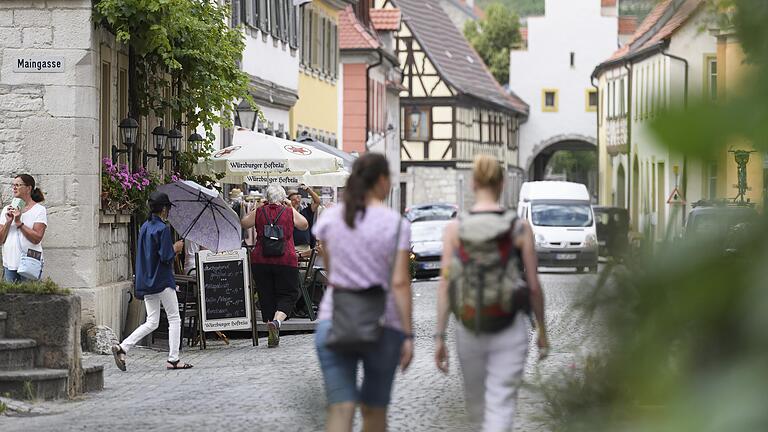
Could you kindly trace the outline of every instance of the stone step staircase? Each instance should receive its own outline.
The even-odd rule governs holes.
[[[49,369],[35,367],[37,344],[34,339],[6,339],[6,327],[7,313],[0,310],[0,395],[8,394],[11,398],[22,399],[52,399],[67,398],[69,371],[65,369]],[[98,390],[103,388],[103,366],[92,366],[84,369],[84,383],[85,391]]]

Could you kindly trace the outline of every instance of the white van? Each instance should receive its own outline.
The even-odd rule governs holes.
[[[537,181],[524,183],[521,188],[518,209],[518,216],[528,221],[532,228],[535,238],[535,245],[540,267],[574,267],[579,271],[586,269],[596,273],[598,265],[598,246],[595,220],[588,189],[582,184],[560,181]]]

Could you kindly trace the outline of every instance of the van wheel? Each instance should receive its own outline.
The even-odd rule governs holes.
[[[589,272],[593,274],[596,274],[598,270],[598,266],[590,266],[589,268]]]
[[[582,273],[584,272],[584,268],[580,267],[576,267],[576,272],[578,273]]]

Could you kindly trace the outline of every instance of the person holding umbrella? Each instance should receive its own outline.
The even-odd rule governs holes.
[[[139,341],[157,329],[160,319],[160,306],[162,305],[166,312],[169,324],[169,353],[166,369],[187,369],[192,368],[191,364],[180,362],[179,357],[181,326],[173,267],[174,258],[183,250],[183,239],[173,243],[170,228],[165,222],[172,204],[166,193],[155,191],[150,195],[149,206],[152,214],[140,229],[136,257],[135,286],[135,294],[138,299],[143,299],[147,313],[147,321],[121,343],[111,347],[117,367],[122,371],[126,370],[126,355]]]
[[[285,189],[281,186],[273,184],[267,188],[266,195],[267,203],[251,212],[240,221],[244,229],[256,228],[257,242],[251,254],[252,273],[257,289],[263,320],[268,326],[268,347],[273,348],[279,346],[279,330],[282,322],[289,317],[299,297],[299,284],[298,261],[294,243],[294,228],[305,230],[309,227],[307,219],[298,212],[287,198]]]

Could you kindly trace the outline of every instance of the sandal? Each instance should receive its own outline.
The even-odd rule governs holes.
[[[181,369],[190,369],[194,366],[193,365],[185,363],[183,363],[179,364],[181,360],[178,360],[174,361],[167,361],[167,364],[172,366],[166,366],[167,371],[168,370]]]
[[[116,365],[121,371],[126,371],[126,367],[125,358],[126,353],[119,344],[115,344],[117,345],[113,345],[111,349],[113,354]]]

